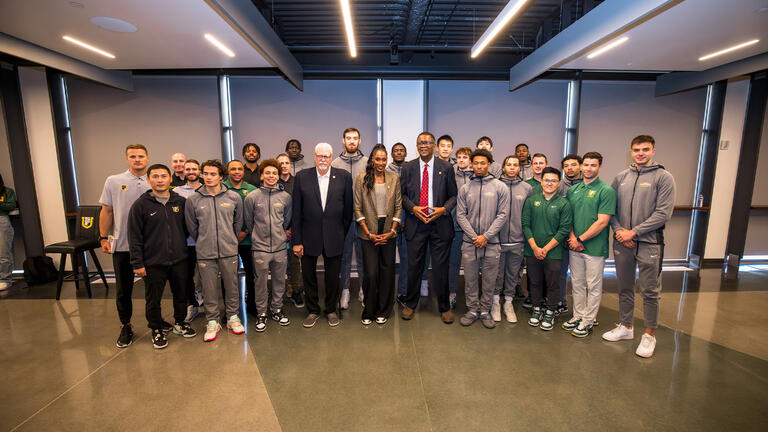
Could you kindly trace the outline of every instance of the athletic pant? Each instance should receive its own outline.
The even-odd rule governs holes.
[[[317,264],[318,256],[314,256],[302,255],[301,260],[303,281],[306,299],[305,302],[309,314],[321,314],[321,309],[319,303],[319,290],[317,272]],[[339,300],[339,276],[341,264],[341,256],[328,257],[323,254],[324,264],[325,298],[324,305],[325,303],[324,314],[338,313],[337,309]]]
[[[394,299],[395,265],[395,254],[396,244],[395,239],[390,239],[385,245],[377,246],[370,240],[362,240],[364,275],[362,287],[364,291],[365,302],[362,314],[362,319],[373,319],[379,317],[389,317],[392,311]],[[378,223],[378,229],[377,234],[382,234],[385,218],[379,218]]]
[[[187,246],[188,255],[187,262],[187,276],[185,293],[188,305],[191,305],[197,307],[198,303],[196,293],[202,293],[202,287],[199,272],[197,265],[196,250],[194,245],[192,246]],[[202,294],[200,294],[201,298]]]
[[[614,255],[619,291],[619,307],[621,324],[631,328],[633,323],[635,292],[636,269],[640,269],[637,279],[637,284],[643,299],[645,328],[656,328],[658,324],[659,297],[661,290],[661,268],[663,256],[663,245],[658,244],[638,243],[637,248],[627,248],[618,242],[614,242]]]
[[[145,290],[146,312],[146,318],[150,329],[157,330],[161,330],[163,322],[161,310],[161,301],[166,283],[169,281],[173,297],[174,322],[178,324],[183,323],[186,315],[187,300],[186,295],[188,264],[187,259],[170,266],[154,266],[146,267],[147,274],[144,278]]]
[[[603,274],[605,259],[603,256],[592,256],[581,252],[569,251],[573,301],[573,317],[581,320],[590,325],[595,323],[601,301],[602,294]]]
[[[467,242],[463,242],[462,247],[462,256],[464,264],[465,296],[467,308],[472,312],[486,313],[490,311],[492,303],[499,268],[500,252],[500,246],[497,244],[489,244],[484,248],[477,248],[471,243]],[[480,279],[481,267],[482,269],[482,282]]]
[[[257,251],[252,251],[252,261],[253,267],[256,273],[256,283],[254,295],[252,299],[259,314],[266,314],[269,300],[269,296],[267,284],[269,273],[272,275],[272,298],[269,307],[273,313],[281,309],[283,304],[283,296],[285,292],[285,280],[287,265],[287,260],[285,251],[281,250],[273,253]]]
[[[255,280],[256,276],[255,276],[250,244],[246,245],[238,245],[238,254],[242,263],[243,268],[245,275],[245,305],[253,307],[255,298],[254,294]]]
[[[567,303],[567,284],[569,265],[570,251],[566,242],[563,246],[562,263],[560,271],[559,288],[559,297],[558,302],[564,305]],[[573,279],[573,275],[571,273],[571,279]]]
[[[505,245],[501,246],[499,268],[493,295],[503,295],[511,300],[514,298],[515,290],[516,286],[520,283],[520,272],[522,268],[524,245],[522,243],[514,245]]]
[[[219,306],[219,297],[223,287],[224,302],[226,317],[228,319],[239,313],[240,301],[240,296],[238,280],[238,256],[233,256],[229,257],[216,259],[198,259],[197,263],[203,288],[204,306],[207,321],[213,320],[219,322],[220,317]]]
[[[539,260],[534,257],[525,257],[529,287],[529,291],[533,306],[539,306],[553,311],[557,309],[557,304],[559,297],[559,280],[560,270],[562,263],[562,259],[549,259]],[[546,301],[544,297],[546,289]]]
[[[358,281],[362,281],[364,276],[361,242],[358,233],[358,224],[353,220],[345,237],[343,253],[341,257],[341,284],[342,290],[349,290],[350,286],[350,278],[352,264],[353,248],[356,258],[356,266],[358,277]]]
[[[130,261],[130,252],[114,252],[112,255],[114,272],[116,281],[116,302],[119,319],[123,325],[130,323],[132,316],[132,295],[134,283],[134,278],[133,267]]]

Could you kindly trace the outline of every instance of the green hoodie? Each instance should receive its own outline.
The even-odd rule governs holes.
[[[0,216],[7,216],[12,211],[17,208],[17,204],[15,191],[13,189],[6,186],[4,193],[0,197]]]

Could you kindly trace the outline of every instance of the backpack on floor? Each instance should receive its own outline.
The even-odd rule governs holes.
[[[24,278],[28,286],[44,284],[49,282],[56,281],[58,277],[58,273],[51,258],[47,256],[34,256],[26,259],[23,264]]]

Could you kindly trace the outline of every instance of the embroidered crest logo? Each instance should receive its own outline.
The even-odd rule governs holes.
[[[180,211],[180,207],[178,206],[172,206],[172,209],[174,213],[178,213]]]
[[[86,229],[90,229],[93,225],[93,217],[81,217],[81,226]]]
[[[121,185],[120,188],[121,191],[125,191],[128,190],[128,185]]]
[[[587,195],[589,198],[593,198],[596,194],[597,191],[595,190],[589,190]]]
[[[541,202],[539,201],[534,201],[534,206],[538,207],[541,206]]]

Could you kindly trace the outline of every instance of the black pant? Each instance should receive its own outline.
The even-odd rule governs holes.
[[[252,258],[251,244],[246,245],[238,245],[238,254],[242,263],[245,274],[245,303],[248,308],[254,310],[256,309],[254,293],[255,287],[255,276]]]
[[[533,306],[540,306],[553,311],[557,309],[557,304],[559,300],[559,289],[560,269],[562,265],[562,260],[549,259],[539,260],[534,257],[525,257],[529,285],[528,288],[531,298]]]
[[[187,271],[186,275],[187,277],[185,287],[185,294],[187,305],[198,306],[197,300],[195,294],[195,287],[194,276],[197,263],[196,252],[195,246],[187,246]]]
[[[341,255],[330,257],[323,255],[324,262],[325,300],[325,306],[324,310],[325,314],[334,313],[338,313],[337,309],[339,298],[339,292],[341,260]],[[320,315],[321,311],[319,303],[318,285],[317,270],[316,271],[318,256],[301,256],[302,276],[306,298],[307,312]]]
[[[371,240],[362,240],[363,272],[363,282],[362,286],[365,300],[361,319],[373,319],[377,317],[390,317],[394,301],[395,273],[395,261],[396,241],[393,237],[386,245],[376,246]],[[385,218],[379,218],[377,234],[382,234]]]
[[[112,255],[114,272],[116,281],[116,302],[119,319],[123,325],[130,323],[132,315],[132,295],[134,283],[134,275],[129,252],[114,252]]]
[[[188,263],[186,259],[176,264],[168,266],[154,266],[146,268],[147,275],[144,278],[145,287],[146,317],[149,328],[154,330],[161,329],[163,321],[161,310],[161,301],[166,283],[170,283],[173,299],[174,319],[176,324],[182,324],[186,316],[186,312],[187,300],[186,295]]]
[[[442,313],[450,310],[448,282],[450,248],[452,241],[452,237],[448,239],[440,239],[434,226],[419,224],[413,239],[407,239],[408,267],[408,280],[405,303],[409,308],[413,309],[417,307],[420,296],[421,278],[425,263],[426,257],[427,243],[429,245],[432,268],[431,279],[432,285],[437,297],[439,311]]]

